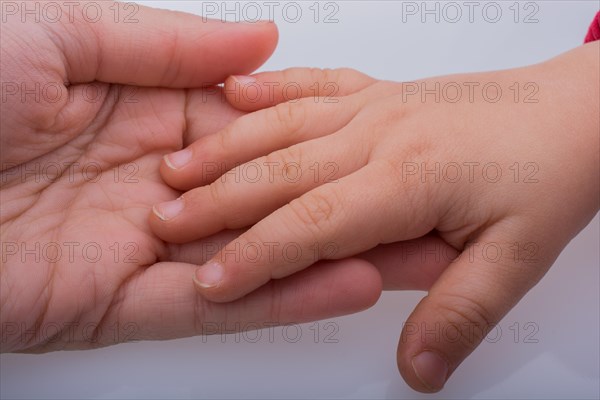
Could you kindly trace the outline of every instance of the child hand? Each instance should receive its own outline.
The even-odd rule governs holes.
[[[150,224],[162,239],[178,242],[187,241],[223,230],[254,225],[196,271],[197,287],[206,298],[217,302],[234,300],[270,281],[298,272],[320,259],[338,259],[353,256],[381,244],[419,238],[433,231],[461,253],[440,276],[405,324],[398,352],[398,366],[410,386],[421,391],[437,391],[492,327],[537,283],[572,237],[589,222],[598,210],[599,152],[599,86],[598,43],[589,44],[540,65],[498,72],[458,75],[410,83],[377,82],[351,73],[342,79],[359,80],[360,91],[340,92],[331,104],[310,98],[282,104],[244,116],[218,134],[193,143],[185,153],[169,156],[161,169],[166,182],[182,190],[206,184],[187,193],[178,202],[157,205]],[[259,108],[282,99],[280,95],[253,102],[233,99],[241,109]],[[256,84],[290,82],[283,73],[257,75]],[[308,69],[296,84],[306,92],[312,72]],[[429,331],[447,332],[451,327],[453,335],[429,335]],[[320,88],[331,82],[328,78],[320,81]],[[302,69],[292,73],[302,76]]]

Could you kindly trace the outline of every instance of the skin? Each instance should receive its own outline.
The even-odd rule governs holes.
[[[356,312],[374,304],[381,293],[383,275],[389,288],[427,288],[449,263],[409,255],[399,262],[396,256],[407,252],[403,246],[439,245],[441,240],[433,235],[412,243],[384,246],[352,260],[322,261],[299,275],[269,284],[249,295],[228,304],[213,303],[198,294],[190,278],[197,266],[210,258],[216,251],[244,231],[226,231],[184,244],[169,244],[153,235],[147,222],[152,204],[177,198],[181,192],[168,186],[159,175],[162,156],[216,133],[246,112],[230,107],[220,89],[200,87],[221,82],[231,74],[248,74],[268,59],[278,40],[274,24],[227,24],[181,13],[140,7],[135,16],[138,22],[129,25],[113,19],[115,2],[95,2],[102,5],[104,18],[94,24],[84,21],[78,7],[72,18],[66,16],[58,23],[35,22],[32,16],[23,24],[18,14],[1,24],[1,78],[3,89],[0,147],[0,242],[3,248],[0,263],[0,351],[5,352],[39,352],[100,347],[126,341],[166,339],[244,329],[251,326],[310,321]],[[21,87],[35,90],[36,86],[59,89],[58,93],[42,90],[23,96]]]
[[[599,209],[600,43],[589,43],[541,64],[510,70],[433,78],[420,82],[428,89],[453,85],[494,82],[505,92],[496,102],[484,99],[480,89],[471,101],[466,90],[456,102],[449,92],[437,103],[432,96],[413,95],[414,83],[381,82],[349,70],[326,71],[299,69],[228,79],[226,87],[231,104],[244,111],[261,110],[240,118],[214,136],[202,138],[182,152],[166,156],[160,171],[171,186],[188,191],[178,201],[156,205],[150,223],[159,237],[178,244],[225,229],[252,226],[196,271],[195,286],[204,297],[216,302],[233,301],[267,284],[300,272],[314,262],[308,255],[315,245],[335,244],[336,252],[320,251],[320,259],[341,259],[372,249],[379,245],[420,238],[433,232],[459,254],[436,280],[405,323],[397,353],[399,371],[410,386],[421,392],[439,391],[456,368],[474,350],[493,326],[540,280],[569,241],[592,219]],[[288,102],[281,88],[288,82],[297,82],[310,97],[317,81],[322,89],[333,83],[339,90],[333,103],[312,97]],[[296,243],[303,251],[300,258],[291,260],[278,253],[269,258],[267,243]],[[533,102],[525,102],[523,91],[517,101],[509,88],[515,83],[533,82],[538,90]],[[433,170],[435,164],[464,166],[459,179],[455,168],[437,176],[421,174],[415,167]],[[260,249],[250,257],[232,258],[229,253],[250,244]],[[224,161],[212,174],[199,173],[209,162]],[[336,166],[315,177],[314,164]],[[453,335],[420,335],[436,328],[443,333],[451,328]],[[248,94],[251,86],[263,87],[263,95]],[[266,89],[275,82],[280,90],[268,96]],[[495,169],[482,171],[486,163],[495,163]],[[479,165],[470,176],[467,165]],[[236,181],[235,176],[252,177]]]

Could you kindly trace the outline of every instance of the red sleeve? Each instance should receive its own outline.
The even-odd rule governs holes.
[[[587,35],[586,35],[584,43],[592,42],[593,41],[600,40],[600,12],[598,12],[595,17],[589,28]]]

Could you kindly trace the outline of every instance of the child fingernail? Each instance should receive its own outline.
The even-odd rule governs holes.
[[[203,288],[211,288],[217,286],[221,281],[223,277],[224,273],[222,265],[218,263],[213,261],[209,261],[209,262],[200,267],[196,270],[194,279],[197,285],[201,286]]]
[[[257,82],[256,78],[249,76],[235,75],[237,76],[232,76],[233,80],[237,83],[243,86],[252,84],[256,82]]]
[[[192,152],[188,148],[168,155],[164,157],[165,162],[169,168],[173,169],[177,169],[181,168],[187,164],[191,160],[192,156]]]
[[[153,211],[155,215],[157,215],[160,219],[164,221],[169,220],[175,217],[180,214],[184,207],[184,203],[182,198],[171,201],[162,203],[157,205],[153,207]]]
[[[438,391],[442,389],[446,381],[448,370],[448,365],[445,360],[437,354],[431,351],[423,351],[412,359],[412,365],[415,373],[421,382],[428,388],[433,391]]]

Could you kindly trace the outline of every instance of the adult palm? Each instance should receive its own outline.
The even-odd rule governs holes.
[[[17,16],[2,24],[2,94],[0,218],[2,250],[0,291],[2,351],[40,352],[49,350],[97,347],[133,339],[163,339],[231,329],[244,329],[244,323],[278,323],[307,320],[356,311],[373,303],[380,293],[380,277],[370,264],[356,260],[310,271],[302,276],[279,282],[234,303],[223,305],[211,304],[197,295],[192,284],[193,264],[201,262],[229,238],[226,233],[198,242],[171,246],[151,235],[147,222],[150,205],[177,197],[179,193],[165,185],[158,174],[161,157],[200,137],[213,133],[242,113],[223,102],[217,89],[192,89],[219,82],[232,73],[247,73],[259,66],[274,49],[278,33],[272,24],[226,24],[188,15],[139,7],[136,12],[137,23],[126,24],[112,18],[119,3],[102,2],[103,18],[96,23],[88,23],[79,9],[65,10],[59,23],[22,21]],[[352,290],[353,296],[338,296]]]

